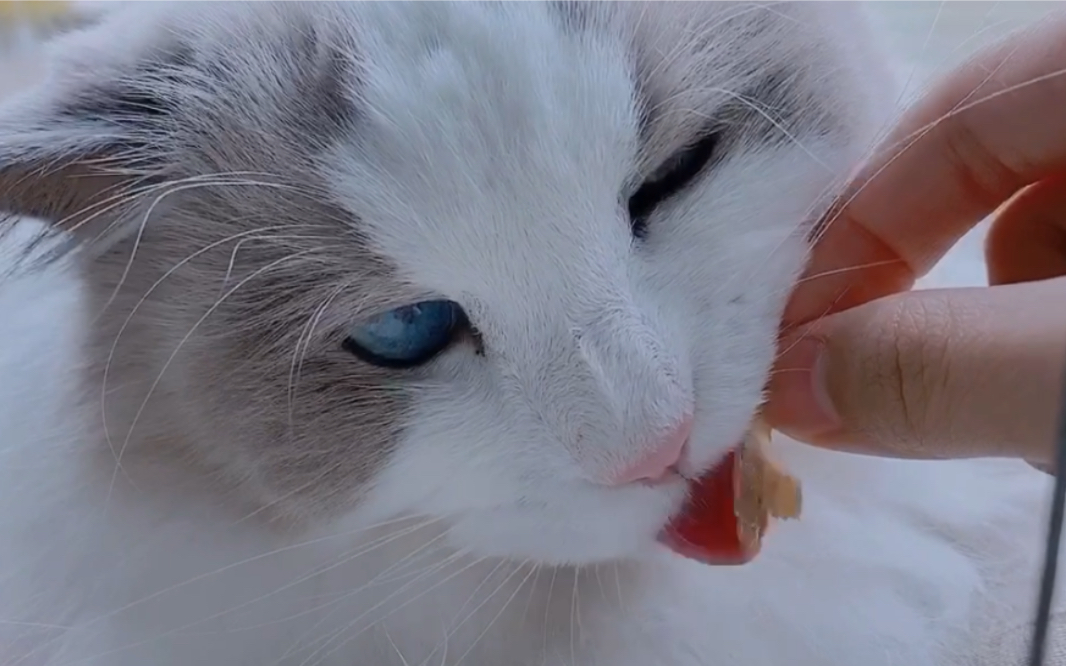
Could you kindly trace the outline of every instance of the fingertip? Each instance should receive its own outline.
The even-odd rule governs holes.
[[[768,390],[768,400],[765,411],[766,418],[774,427],[791,436],[799,438],[813,437],[839,429],[841,422],[826,387],[825,370],[826,348],[824,340],[816,337],[801,336],[785,342],[770,379]]]
[[[1066,209],[1066,176],[1046,180],[1022,190],[997,212],[985,240],[985,255],[990,285],[1011,284],[1056,278],[1066,274],[1066,221],[1062,212]]]

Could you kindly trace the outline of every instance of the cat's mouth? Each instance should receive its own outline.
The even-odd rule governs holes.
[[[686,501],[658,536],[658,542],[680,555],[711,565],[735,565],[747,563],[757,554],[738,527],[736,504],[739,492],[738,456],[735,449],[699,478],[689,479],[677,474],[676,479],[685,478],[689,485],[689,492]]]
[[[775,463],[767,453],[772,430],[764,420],[757,416],[753,421],[743,441],[731,450],[722,461],[690,485],[687,501],[662,532],[659,541],[679,554],[713,565],[743,564],[752,560],[759,552],[763,535],[772,519],[799,519],[802,509],[802,492],[800,482]]]

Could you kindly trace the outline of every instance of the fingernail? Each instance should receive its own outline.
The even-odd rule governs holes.
[[[770,382],[767,415],[774,427],[790,435],[817,435],[840,429],[841,421],[827,390],[826,368],[826,345],[819,338],[806,337],[784,343]]]

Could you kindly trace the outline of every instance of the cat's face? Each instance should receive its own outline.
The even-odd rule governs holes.
[[[103,314],[92,322],[90,353],[107,370],[109,435],[125,455],[189,466],[280,515],[319,519],[411,513],[443,520],[453,544],[476,552],[549,562],[588,562],[635,555],[649,546],[686,494],[685,479],[706,470],[740,439],[763,394],[782,307],[806,256],[812,224],[871,138],[876,82],[847,7],[839,4],[632,3],[255,3],[142,5],[68,42],[52,80],[4,109],[0,131],[7,207],[52,220],[85,242],[85,277]],[[626,470],[644,457],[683,445],[679,459],[664,483],[625,482]]]

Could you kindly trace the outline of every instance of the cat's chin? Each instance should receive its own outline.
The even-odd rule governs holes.
[[[547,566],[584,566],[621,561],[641,560],[664,548],[660,536],[686,501],[690,482],[679,475],[653,486],[630,488],[614,497],[609,493],[592,499],[585,495],[574,498],[570,511],[511,508],[486,513],[476,512],[449,521],[449,542],[454,548],[481,556],[533,562]]]
[[[690,552],[686,543],[679,543],[674,526],[686,511],[691,510],[696,487],[707,488],[707,479],[722,471],[727,451],[711,455],[708,462],[686,465],[653,482],[600,492],[591,497],[584,493],[575,496],[564,512],[557,513],[559,509],[510,508],[487,512],[475,512],[450,521],[449,539],[454,547],[482,556],[534,562],[546,566],[584,566],[621,561],[640,561],[664,549],[710,564],[717,559],[705,553]],[[708,528],[723,532],[735,528],[731,519],[733,508],[726,493],[713,500],[716,504],[704,513],[716,517]],[[703,495],[698,501],[713,501]],[[722,481],[727,485],[732,481],[727,478]]]

